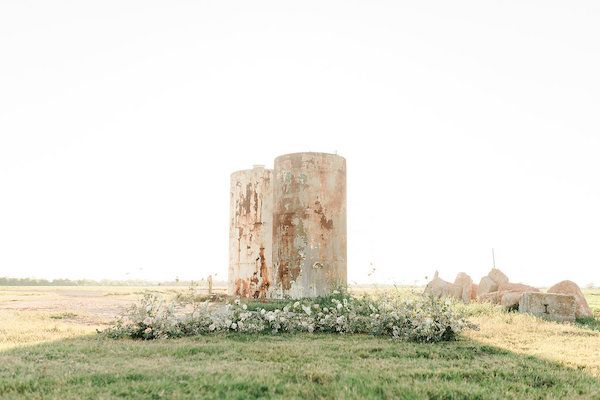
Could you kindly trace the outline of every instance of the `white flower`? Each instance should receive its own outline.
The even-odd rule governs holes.
[[[417,298],[410,300],[392,294],[359,298],[344,294],[335,299],[330,298],[331,302],[328,307],[310,302],[292,300],[282,309],[267,310],[261,307],[251,312],[249,306],[240,299],[233,298],[229,304],[216,307],[211,303],[194,304],[190,312],[168,303],[161,304],[158,300],[145,301],[120,321],[128,331],[125,335],[133,336],[141,332],[144,339],[151,339],[185,334],[187,325],[194,331],[198,328],[206,332],[239,332],[258,333],[266,330],[274,333],[293,332],[336,332],[340,334],[350,332],[381,335],[385,334],[395,339],[401,339],[434,342],[445,340],[444,333],[450,330],[454,333],[477,327],[462,317],[460,312],[454,309],[454,301],[447,308],[443,300],[433,302]],[[121,324],[114,329],[121,329]]]
[[[335,295],[341,293],[337,290],[335,290],[331,293]]]

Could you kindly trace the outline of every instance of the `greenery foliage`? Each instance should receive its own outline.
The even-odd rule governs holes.
[[[435,342],[451,340],[464,329],[477,327],[464,318],[463,314],[457,310],[452,302],[422,296],[410,298],[388,294],[377,297],[364,296],[357,297],[336,290],[332,296],[316,299],[306,299],[288,303],[279,308],[249,306],[238,299],[232,304],[215,303],[210,301],[193,302],[188,312],[180,313],[181,302],[169,302],[155,294],[146,294],[139,304],[133,306],[111,327],[102,332],[113,339],[127,337],[146,340],[201,335],[218,332],[261,333],[293,333],[297,332],[320,333],[359,333],[422,342]]]

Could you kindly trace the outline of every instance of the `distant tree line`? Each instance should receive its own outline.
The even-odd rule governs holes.
[[[51,280],[32,278],[18,278],[0,277],[0,286],[151,286],[155,285],[164,286],[190,286],[197,285],[202,286],[207,284],[205,279],[201,279],[196,281],[184,281],[178,279],[174,281],[165,281],[159,282],[155,281],[133,280],[100,280],[100,281],[84,279],[79,280],[61,279],[55,279]],[[225,282],[214,282],[215,285],[226,284]]]

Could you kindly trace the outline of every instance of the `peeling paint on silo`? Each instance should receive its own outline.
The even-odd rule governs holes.
[[[333,288],[340,285],[345,286],[347,282],[346,246],[346,163],[344,158],[338,155],[322,153],[295,153],[277,157],[274,165],[273,268],[275,277],[273,297],[314,297],[329,294]]]
[[[273,171],[256,165],[253,169],[238,171],[231,174],[230,207],[230,255],[228,281],[228,294],[236,296],[255,298],[266,298],[272,286],[273,279],[272,268],[272,230],[273,202],[272,179]]]

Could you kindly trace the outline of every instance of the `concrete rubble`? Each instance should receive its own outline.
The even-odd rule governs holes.
[[[576,306],[575,297],[571,295],[567,295],[535,292],[524,292],[519,302],[518,310],[522,313],[528,313],[543,318],[560,322],[573,322],[576,318],[575,312]]]
[[[478,298],[485,294],[497,291],[500,285],[508,283],[509,279],[503,272],[496,268],[492,268],[488,275],[482,278],[479,284],[478,293]]]
[[[525,313],[530,313],[548,319],[558,321],[572,321],[580,317],[593,317],[592,312],[580,288],[574,282],[566,280],[558,283],[548,289],[546,293],[542,293],[539,289],[526,284],[510,282],[509,278],[499,269],[493,268],[487,275],[481,278],[479,285],[473,284],[471,278],[464,272],[459,273],[453,283],[443,280],[436,271],[433,280],[428,283],[425,289],[424,294],[439,298],[453,298],[467,303],[471,301],[487,302]]]
[[[474,285],[470,276],[462,272],[458,274],[453,283],[444,280],[440,278],[438,273],[436,270],[433,280],[425,287],[425,294],[438,298],[453,298],[468,303],[471,301],[476,299],[477,285]]]
[[[592,317],[593,315],[591,310],[583,294],[578,285],[571,281],[567,280],[558,283],[554,285],[547,290],[547,293],[551,293],[560,294],[570,295],[574,296],[576,303],[576,316],[585,318],[586,317]]]

